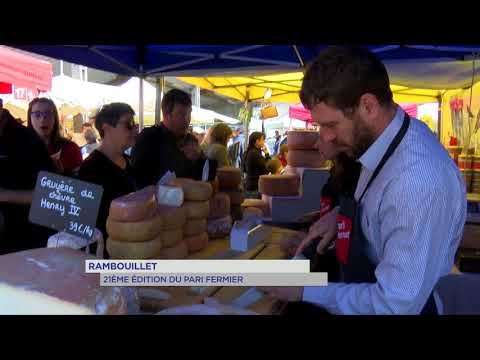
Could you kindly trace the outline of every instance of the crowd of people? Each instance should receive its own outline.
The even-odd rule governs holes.
[[[116,198],[156,183],[167,170],[175,172],[176,176],[201,180],[205,161],[209,162],[209,181],[214,179],[218,167],[243,165],[246,172],[246,190],[257,192],[252,196],[258,196],[258,177],[263,174],[280,173],[280,160],[276,160],[273,167],[262,133],[251,133],[248,150],[243,155],[240,131],[231,129],[227,124],[221,123],[212,126],[204,138],[200,138],[191,131],[190,120],[192,105],[190,95],[174,88],[164,96],[162,103],[163,123],[145,129],[139,135],[138,126],[134,121],[135,111],[126,103],[105,104],[91,120],[83,124],[82,130],[86,143],[80,148],[62,129],[57,108],[53,101],[47,98],[37,98],[30,102],[25,127],[2,106],[0,118],[0,164],[2,171],[0,178],[0,254],[37,247],[44,247],[53,231],[30,223],[28,219],[29,209],[37,176],[40,170],[47,171],[101,185],[104,189],[96,226],[107,239],[106,222],[111,201]]]
[[[433,291],[438,279],[450,272],[463,232],[466,215],[466,193],[464,183],[457,167],[433,133],[420,121],[411,118],[394,102],[385,65],[367,50],[353,47],[328,47],[306,70],[300,95],[302,102],[311,112],[313,120],[322,129],[316,146],[321,156],[333,161],[330,179],[322,191],[322,214],[307,231],[283,244],[298,258],[304,257],[304,250],[315,243],[316,253],[336,260],[322,264],[329,273],[329,285],[320,287],[262,287],[261,290],[281,300],[313,304],[316,310],[336,314],[438,314]],[[242,134],[221,123],[212,127],[202,140],[190,132],[191,99],[188,93],[175,89],[167,93],[162,101],[163,122],[138,133],[133,110],[128,104],[114,103],[103,106],[95,118],[95,126],[101,137],[100,143],[92,140],[85,160],[78,146],[61,136],[56,106],[49,99],[35,99],[29,106],[27,127],[23,126],[5,110],[0,109],[0,228],[0,254],[44,246],[51,231],[28,223],[28,211],[38,172],[43,170],[76,177],[102,186],[104,190],[97,226],[106,237],[105,224],[110,202],[117,197],[156,183],[168,169],[178,176],[201,180],[205,162],[209,161],[209,180],[213,180],[218,166],[240,166],[245,172],[244,188],[247,197],[259,197],[258,180],[261,175],[281,173],[287,165],[287,149],[277,133],[273,158],[265,144],[265,134],[256,131],[249,135],[247,148],[243,152]]]

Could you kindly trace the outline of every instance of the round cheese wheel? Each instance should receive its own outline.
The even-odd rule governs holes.
[[[204,219],[208,217],[209,213],[209,201],[188,201],[184,202],[183,207],[186,211],[186,215],[187,219]]]
[[[326,162],[324,158],[319,151],[315,150],[289,150],[287,154],[287,161],[290,166],[295,167],[318,168],[324,167]]]
[[[230,214],[230,198],[226,193],[220,192],[213,196],[210,200],[209,207],[210,209],[208,219],[215,219],[219,218],[224,217]]]
[[[244,208],[248,208],[253,207],[258,208],[262,210],[264,215],[266,216],[269,212],[269,205],[267,201],[260,199],[245,199],[245,200],[242,204],[243,209]]]
[[[229,190],[224,191],[229,197],[231,206],[234,205],[241,205],[245,198],[243,191],[239,189],[235,190]]]
[[[183,259],[187,257],[188,255],[188,247],[186,242],[184,241],[180,241],[180,242],[175,245],[176,246],[168,247],[164,247],[156,258],[159,259]]]
[[[183,228],[178,228],[180,229],[167,230],[163,230],[160,234],[163,243],[163,247],[172,247],[179,243],[179,242],[183,241],[184,231],[183,233]]]
[[[217,176],[219,184],[221,190],[230,190],[237,189],[241,183],[241,171],[239,168],[231,167],[222,167],[217,169]]]
[[[221,238],[229,236],[230,232],[232,228],[232,219],[230,215],[221,218],[213,219],[208,221],[207,230],[208,235],[210,239],[214,239]]]
[[[207,222],[206,218],[204,219],[189,219],[185,225],[184,228],[184,236],[190,236],[197,235],[203,233],[207,230]]]
[[[112,220],[124,222],[134,222],[142,220],[152,215],[156,208],[155,187],[153,186],[149,186],[134,193],[131,193],[113,200],[110,205],[109,216]]]
[[[185,224],[187,220],[187,210],[183,207],[179,207],[161,206],[161,205],[157,207],[157,214],[160,214],[163,218],[162,230],[172,230],[182,228]]]
[[[300,183],[300,178],[298,175],[286,174],[284,175],[263,175],[259,177],[259,182],[258,184],[259,192],[271,196],[293,196],[298,195],[299,191]]]
[[[162,247],[162,240],[161,235],[159,235],[153,239],[149,241],[141,242],[132,242],[118,241],[114,238],[110,237],[107,240],[106,248],[108,253],[112,259],[151,259],[156,257],[160,255]]]
[[[204,201],[209,200],[212,195],[213,191],[211,184],[207,182],[197,181],[191,179],[183,178],[175,178],[170,183],[175,186],[182,186],[184,193],[184,199],[188,201]]]
[[[217,177],[212,181],[209,181],[210,185],[211,183],[212,189],[212,194],[214,194],[218,193],[220,188],[219,187],[219,181]]]
[[[186,242],[188,249],[189,253],[199,251],[203,249],[208,246],[208,242],[209,238],[207,233],[205,232],[200,234],[191,236],[184,237],[184,241]]]
[[[163,216],[159,214],[155,214],[155,215],[143,221],[131,222],[121,222],[108,218],[106,224],[106,228],[108,235],[117,241],[134,242],[141,242],[151,240],[157,236],[161,232],[163,223]]]
[[[243,218],[246,219],[251,216],[258,216],[263,217],[264,215],[262,209],[254,207],[248,207],[243,209]]]
[[[311,150],[315,149],[315,145],[318,140],[319,136],[319,131],[301,131],[295,130],[297,131],[289,131],[287,135],[287,146],[289,150]]]

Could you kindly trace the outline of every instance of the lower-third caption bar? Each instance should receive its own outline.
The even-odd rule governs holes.
[[[171,273],[145,274],[100,274],[100,285],[103,286],[223,286],[244,286],[248,287],[253,286],[326,286],[328,281],[328,273],[245,273],[241,274],[215,273],[210,274],[186,273],[181,273],[175,274]]]

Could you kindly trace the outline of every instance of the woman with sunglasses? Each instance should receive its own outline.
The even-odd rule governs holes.
[[[58,111],[53,101],[47,98],[36,98],[30,102],[27,115],[28,127],[33,129],[46,145],[54,163],[55,163],[58,173],[68,176],[74,175],[78,170],[82,162],[82,158],[81,151],[78,145],[62,136],[61,134]]]
[[[106,222],[112,200],[137,190],[128,156],[124,152],[134,145],[138,131],[134,119],[135,112],[128,104],[122,103],[112,103],[104,106],[95,117],[95,126],[102,139],[100,146],[95,150],[91,154],[83,163],[80,168],[78,177],[82,180],[103,186],[103,193],[96,226],[102,232],[104,239],[107,239]],[[105,251],[104,255],[106,259],[108,255]]]

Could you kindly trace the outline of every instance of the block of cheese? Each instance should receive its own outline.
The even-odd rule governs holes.
[[[319,131],[307,131],[309,130],[301,131],[297,130],[295,131],[289,131],[287,135],[287,146],[289,150],[311,150],[315,149],[315,145],[318,140],[319,136]]]
[[[183,206],[186,211],[186,215],[187,219],[203,219],[208,217],[209,213],[209,201],[188,201],[184,202]]]
[[[156,195],[158,205],[164,205],[174,207],[181,207],[184,201],[184,195],[183,188],[180,186],[162,185],[158,185],[157,188],[157,197]]]
[[[224,193],[225,193],[229,196],[231,205],[241,205],[245,198],[243,191],[239,189],[235,190],[225,190]]]
[[[185,237],[184,236],[184,241],[186,242],[188,249],[188,253],[199,251],[203,249],[208,246],[208,242],[209,238],[207,232],[204,232],[204,233],[196,235]]]
[[[256,216],[263,217],[264,215],[262,209],[254,207],[248,207],[243,209],[243,218],[246,219],[251,216]]]
[[[283,175],[263,175],[259,177],[258,189],[260,193],[271,196],[293,196],[298,195],[299,191],[300,183],[300,178],[298,175],[287,174]]]
[[[117,241],[136,242],[141,242],[151,240],[159,234],[162,229],[163,221],[163,215],[156,213],[154,215],[147,219],[135,222],[120,222],[108,218],[106,224],[106,228],[108,235]]]
[[[140,242],[134,242],[118,241],[111,237],[110,236],[107,240],[106,248],[108,253],[112,259],[151,259],[155,258],[161,253],[162,245],[162,238],[160,233],[153,239],[148,241]]]
[[[175,245],[175,246],[163,248],[159,256],[157,256],[157,259],[183,259],[187,257],[188,255],[188,247],[186,241],[180,241],[180,242]]]
[[[187,218],[187,210],[183,206],[181,207],[157,206],[157,214],[161,215],[163,219],[162,226],[162,230],[172,230],[182,228],[186,222]]]
[[[220,192],[214,195],[210,200],[209,207],[210,209],[208,218],[211,219],[221,218],[226,216],[230,214],[230,198],[226,193]]]
[[[148,186],[148,187],[133,193],[114,199],[111,203],[109,212],[109,216],[112,220],[124,222],[134,222],[142,220],[150,216],[154,211],[156,207],[155,188],[154,186]]]
[[[183,178],[177,178],[172,180],[171,180],[170,184],[176,186],[182,186],[184,193],[184,199],[188,201],[204,201],[209,200],[212,195],[213,191],[211,184],[207,182],[197,181],[191,179]]]
[[[39,315],[127,314],[127,300],[118,287],[101,287],[99,273],[85,273],[85,259],[97,259],[92,255],[87,255],[81,251],[65,248],[40,248],[0,256],[0,314]]]
[[[217,169],[217,176],[219,184],[221,190],[230,190],[237,189],[241,183],[241,171],[239,168],[231,167],[222,167]]]
[[[212,219],[208,220],[207,231],[208,235],[210,239],[214,239],[221,238],[229,236],[232,228],[232,219],[230,215],[224,217],[216,219]]]
[[[177,244],[182,241],[184,236],[183,227],[181,228],[170,230],[163,230],[160,234],[160,236],[162,240],[162,248],[171,247],[175,246]]]
[[[287,154],[287,161],[290,166],[294,167],[317,168],[321,168],[325,166],[325,159],[318,150],[289,150]]]
[[[266,200],[256,199],[245,199],[245,200],[242,204],[243,209],[244,208],[248,208],[253,207],[261,209],[264,215],[268,217],[269,211],[269,205]]]
[[[219,186],[219,182],[217,176],[213,181],[209,181],[210,185],[211,183],[212,189],[212,194],[217,194],[215,193],[219,192],[220,187]]]
[[[185,225],[184,228],[184,236],[186,237],[200,234],[206,232],[207,228],[207,222],[206,218],[202,219],[189,219]]]

